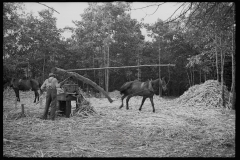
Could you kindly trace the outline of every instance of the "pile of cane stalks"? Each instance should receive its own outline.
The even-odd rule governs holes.
[[[76,116],[86,118],[91,115],[98,115],[98,114],[94,108],[89,101],[88,102],[84,96],[83,97],[83,92],[80,88],[79,91],[79,93],[77,97],[77,101],[76,108],[72,113],[72,116]]]
[[[208,107],[212,106],[217,107],[222,107],[222,88],[220,83],[216,80],[209,80],[204,83],[190,87],[183,95],[178,98],[177,103],[179,103],[183,105],[189,106],[202,105]],[[224,99],[226,103],[226,107],[230,108],[231,104],[231,103],[229,100],[231,95],[227,89],[227,88],[224,84]]]

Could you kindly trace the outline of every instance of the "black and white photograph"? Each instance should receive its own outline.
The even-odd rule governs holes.
[[[35,158],[39,157],[50,158],[86,157],[105,158],[111,157],[116,158],[128,157],[133,158],[194,157],[235,157],[236,141],[236,83],[236,6],[235,2],[142,2],[112,1],[110,2],[3,2],[3,158]]]

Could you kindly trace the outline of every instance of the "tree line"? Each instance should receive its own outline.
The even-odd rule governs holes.
[[[75,27],[66,27],[60,30],[56,26],[56,18],[53,16],[54,10],[47,8],[39,12],[37,17],[30,13],[24,13],[24,8],[23,3],[4,3],[3,10],[3,82],[8,82],[11,77],[23,77],[27,67],[28,77],[44,79],[53,67],[58,67],[66,70],[70,69],[93,68],[148,65],[159,63],[159,50],[161,57],[161,64],[175,64],[175,67],[161,67],[161,77],[165,77],[168,82],[168,90],[166,94],[172,96],[179,96],[190,87],[196,84],[202,83],[209,79],[215,79],[226,85],[235,97],[235,4],[232,2],[224,2],[220,3],[212,2],[198,2],[184,3],[186,10],[182,10],[181,14],[176,18],[167,22],[159,19],[153,24],[147,24],[130,17],[131,4],[126,2],[112,2],[110,3],[90,3],[81,16],[80,20],[73,21]],[[144,81],[151,79],[158,79],[159,67],[137,67],[135,68],[109,69],[77,71],[76,72],[92,80],[102,87],[109,91],[113,91],[119,88],[125,82],[137,79]],[[143,27],[147,29],[147,33],[152,39],[152,41],[145,41],[145,37],[140,33]],[[65,31],[72,31],[71,37],[66,39],[60,35]],[[85,89],[87,85],[78,82]]]

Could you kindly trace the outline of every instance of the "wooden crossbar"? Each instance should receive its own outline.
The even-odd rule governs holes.
[[[159,66],[163,67],[164,66],[168,66],[175,67],[175,64],[160,64],[162,65],[156,64],[152,64],[154,65],[146,65],[132,66],[128,66],[114,67],[110,67],[96,68],[90,68],[76,69],[70,69],[65,71],[73,71],[88,70],[96,70],[107,69],[111,69],[126,68],[130,68],[145,67],[155,67]]]

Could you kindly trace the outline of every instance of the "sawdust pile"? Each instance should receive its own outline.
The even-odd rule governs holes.
[[[189,106],[201,105],[209,107],[210,106],[218,107],[222,107],[221,84],[216,80],[209,80],[204,83],[199,85],[195,85],[189,88],[183,95],[179,97],[178,102],[179,103]],[[231,105],[229,101],[229,98],[230,94],[228,91],[226,86],[224,86],[224,99],[226,103],[226,107],[230,107]]]

